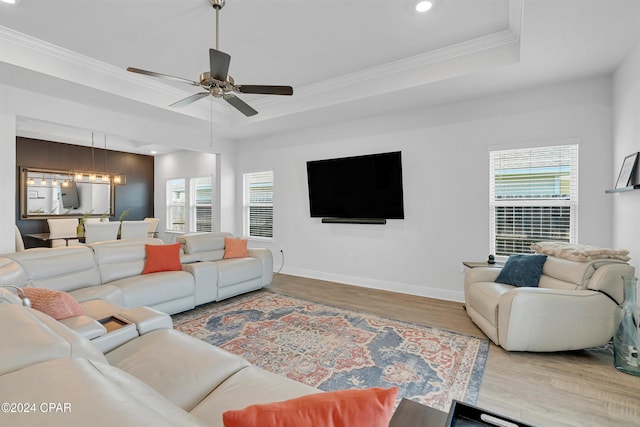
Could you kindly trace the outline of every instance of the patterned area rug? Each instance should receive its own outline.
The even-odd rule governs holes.
[[[447,412],[452,398],[472,404],[476,402],[488,351],[488,340],[423,326],[395,321],[372,315],[345,310],[265,291],[259,291],[228,303],[213,303],[173,317],[174,328],[243,357],[255,365],[325,391],[351,388],[386,387],[397,386],[399,390],[398,400],[404,397]]]

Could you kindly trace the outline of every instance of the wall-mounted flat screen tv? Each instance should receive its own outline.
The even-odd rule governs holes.
[[[379,154],[311,161],[307,162],[307,170],[310,210],[311,217],[343,218],[350,219],[404,219],[402,167],[401,152],[389,152]]]

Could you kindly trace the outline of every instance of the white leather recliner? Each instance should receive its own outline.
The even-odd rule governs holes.
[[[548,256],[543,268],[538,287],[517,287],[495,282],[500,272],[499,268],[482,267],[469,269],[465,276],[464,290],[467,313],[476,325],[496,344],[510,351],[522,351],[545,352],[581,349],[606,345],[614,334],[615,312],[623,299],[623,276],[634,276],[634,268],[622,260],[604,259],[582,262]]]

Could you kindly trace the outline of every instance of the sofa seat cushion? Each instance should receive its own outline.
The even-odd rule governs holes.
[[[108,284],[118,287],[122,290],[123,300],[123,304],[126,308],[130,308],[142,306],[152,306],[186,297],[193,296],[195,292],[195,287],[194,280],[192,275],[183,271],[168,271],[128,277],[111,282]]]
[[[243,282],[246,282],[261,277],[262,273],[262,264],[258,259],[252,258],[236,258],[218,261],[216,264],[218,269],[218,287],[221,288]]]
[[[287,400],[297,397],[322,392],[310,386],[264,370],[255,366],[249,366],[236,373],[221,384],[191,411],[191,414],[206,422],[213,427],[224,427],[222,416],[227,410],[240,410],[250,405]]]
[[[118,369],[105,364],[93,362],[86,359],[55,359],[0,376],[0,399],[4,402],[20,402],[35,403],[37,409],[27,414],[18,412],[1,414],[2,425],[17,427],[45,426],[50,427],[89,426],[93,427],[186,426],[207,426],[204,423],[172,404],[144,383]],[[60,405],[49,409],[48,402]]]
[[[116,305],[120,305],[124,304],[122,289],[119,287],[108,284],[104,285],[92,286],[79,289],[69,292],[69,294],[81,303],[93,300],[103,300]]]
[[[238,356],[172,329],[160,329],[146,334],[110,352],[106,356],[110,363],[138,378],[180,407],[188,411],[190,410],[230,376],[250,365],[247,361]]]

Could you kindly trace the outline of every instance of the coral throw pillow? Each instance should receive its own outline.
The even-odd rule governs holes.
[[[387,427],[393,412],[395,399],[399,390],[395,387],[387,389],[375,388],[352,390],[344,390],[313,394],[275,403],[253,405],[241,410],[226,411],[223,415],[223,422],[225,427],[244,427],[249,426],[272,427],[352,427],[356,426],[379,427]]]
[[[239,258],[243,258],[248,257],[247,243],[247,239],[237,239],[233,238],[225,237],[225,248],[224,259]]]
[[[166,271],[181,271],[180,253],[181,243],[174,243],[176,244],[156,245],[145,244],[146,258],[143,274]]]
[[[65,292],[50,289],[38,288],[23,288],[25,296],[31,300],[32,308],[42,312],[52,317],[57,320],[60,320],[76,316],[83,315],[84,311],[80,305],[75,299]]]

